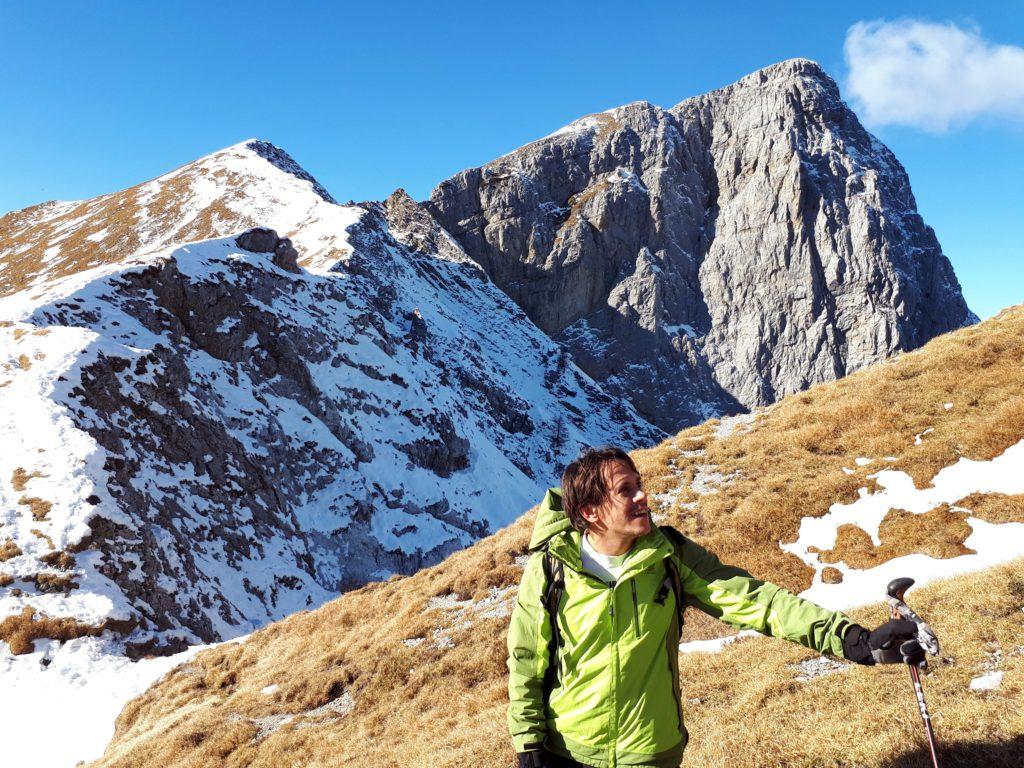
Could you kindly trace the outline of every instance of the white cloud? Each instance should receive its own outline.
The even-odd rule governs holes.
[[[846,88],[863,120],[870,125],[897,124],[913,126],[934,132],[942,132],[981,116],[992,116],[1024,121],[1024,48],[1008,45],[997,45],[985,40],[977,28],[962,28],[951,22],[937,23],[909,19],[891,22],[881,20],[855,23],[847,32],[844,51],[849,74]]]

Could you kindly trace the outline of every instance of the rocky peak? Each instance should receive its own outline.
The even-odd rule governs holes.
[[[933,233],[918,214],[906,173],[891,152],[866,131],[842,100],[835,82],[814,62],[798,58],[762,69],[727,87],[686,100],[667,111],[642,101],[588,116],[478,169],[469,169],[438,185],[426,206],[463,247],[541,328],[568,346],[579,365],[668,432],[718,413],[770,403],[783,395],[840,376],[976,319],[964,303],[957,280]]]
[[[284,150],[268,142],[256,139],[251,139],[240,145],[246,150],[250,150],[266,160],[275,167],[301,180],[309,182],[316,193],[325,201],[331,203],[337,202],[317,180],[306,171]],[[229,148],[221,153],[226,153],[236,148]]]

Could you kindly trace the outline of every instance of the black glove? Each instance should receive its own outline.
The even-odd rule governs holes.
[[[900,619],[893,619],[871,632],[859,625],[850,625],[843,638],[844,654],[846,658],[857,663],[869,665],[877,663],[905,663],[918,665],[924,661],[924,651],[917,640],[917,627],[914,622]]]
[[[533,750],[532,745],[527,747],[528,751],[521,752],[517,753],[519,768],[548,768],[547,752],[540,746]]]

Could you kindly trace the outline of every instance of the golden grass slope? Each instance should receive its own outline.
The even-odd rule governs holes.
[[[95,766],[191,766],[508,766],[514,763],[505,732],[505,631],[534,516],[530,515],[433,568],[351,592],[313,612],[301,613],[256,632],[245,643],[221,645],[179,668],[124,709],[108,752]],[[822,514],[836,501],[851,502],[881,464],[911,473],[920,486],[961,456],[989,460],[1024,437],[1024,308],[1018,307],[978,326],[937,338],[919,351],[786,399],[728,435],[717,436],[714,422],[687,430],[658,447],[634,454],[667,519],[730,561],[799,592],[809,584],[810,571],[801,561],[780,551],[778,541],[794,541],[801,517]],[[918,719],[904,668],[849,668],[804,682],[798,663],[814,654],[784,642],[760,638],[736,643],[718,655],[692,654],[680,659],[691,744],[686,766],[925,766]],[[938,663],[924,685],[952,765],[996,767],[1024,765],[1024,583],[1020,562],[911,591],[911,599],[942,636],[950,663]],[[917,522],[896,513],[887,526],[922,551],[957,554],[957,540],[932,548],[938,517],[958,513],[947,509]],[[1020,498],[977,494],[961,503],[990,520],[1024,520]],[[862,541],[836,544],[872,564],[905,551],[888,536],[877,553]],[[969,680],[998,665],[1005,675],[1001,689],[989,692],[970,691]],[[687,638],[721,633],[720,626],[693,613],[687,615]],[[886,619],[882,605],[853,611],[854,618],[872,626]],[[859,468],[856,457],[874,458],[874,464]]]

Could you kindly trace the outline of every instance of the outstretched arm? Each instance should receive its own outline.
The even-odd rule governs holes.
[[[828,610],[801,598],[778,586],[755,578],[741,568],[725,565],[713,554],[687,538],[677,550],[680,563],[680,574],[686,603],[737,628],[752,629],[770,636],[784,638],[823,653],[844,657],[843,636],[854,622],[842,613]]]

